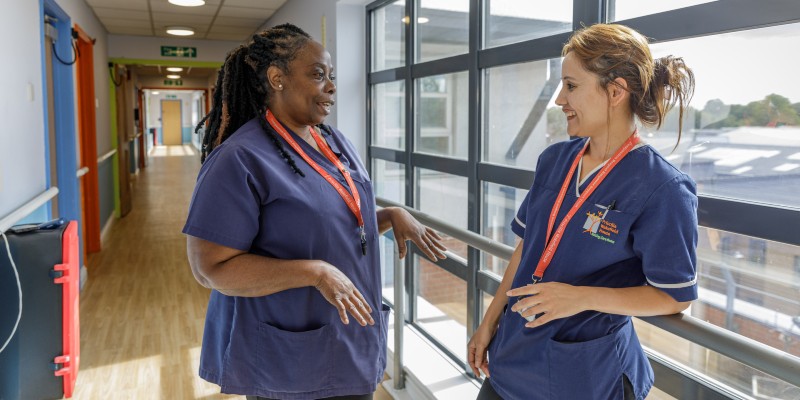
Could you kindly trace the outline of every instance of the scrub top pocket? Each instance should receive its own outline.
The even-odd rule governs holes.
[[[552,399],[612,400],[621,399],[623,395],[623,390],[621,377],[623,372],[616,348],[619,342],[620,332],[618,332],[585,342],[561,342],[549,340],[548,359],[550,366],[550,391]]]
[[[259,336],[257,353],[259,361],[271,366],[268,368],[260,368],[258,383],[263,389],[274,392],[309,392],[321,390],[329,386],[327,379],[334,364],[329,355],[329,351],[332,337],[329,324],[315,330],[300,332],[285,331],[266,323],[261,323],[259,327]]]

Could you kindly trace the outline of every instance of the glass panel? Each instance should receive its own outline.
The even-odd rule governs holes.
[[[419,94],[416,107],[418,119],[416,137],[416,151],[455,157],[466,159],[468,151],[468,72],[442,75],[421,78],[416,81]]]
[[[423,212],[463,229],[467,229],[468,197],[468,181],[467,177],[461,177],[427,169],[416,168],[416,191],[417,197],[416,208]],[[466,259],[467,255],[467,246],[462,242],[440,233],[443,237],[445,246],[452,252]]]
[[[796,257],[800,257],[800,247],[702,227],[698,244],[698,272],[699,300],[694,302],[691,308],[691,315],[796,356],[800,356],[800,276],[794,265]]]
[[[677,109],[671,112],[658,134],[651,129],[645,131],[647,141],[656,147],[670,161],[695,179],[699,193],[800,208],[800,138],[800,79],[795,78],[797,58],[794,53],[782,50],[800,43],[800,23],[780,26],[655,44],[651,48],[655,58],[671,54],[683,57],[689,67],[693,69],[698,86],[684,121],[681,145],[673,152],[677,128]],[[730,54],[741,54],[736,60],[736,68],[731,68]]]
[[[550,59],[487,69],[485,82],[486,94],[486,104],[484,132],[484,160],[495,163],[519,167],[534,170],[538,156],[545,147],[555,142],[567,139],[566,128],[566,120],[562,111],[553,103],[560,87],[561,71],[561,59]]]
[[[396,81],[385,83],[377,84],[373,86],[373,97],[375,106],[373,110],[373,145],[401,150],[405,150],[405,85],[404,81]]]
[[[393,239],[382,235],[379,244],[380,259],[382,274],[382,296],[387,304],[393,305],[394,297],[394,273],[395,251],[396,244]]]
[[[484,182],[483,187],[484,196],[483,203],[482,229],[483,235],[510,246],[515,246],[517,237],[511,229],[510,224],[515,217],[521,203],[524,199],[528,191],[494,183]],[[482,268],[503,276],[508,263],[502,259],[483,252]]]
[[[738,394],[737,398],[774,399],[795,399],[800,398],[800,388],[756,370],[729,358],[688,341],[640,320],[634,319],[635,328],[642,345],[664,357],[686,366],[687,368],[728,386],[731,391]]]
[[[373,164],[373,174],[372,179],[374,184],[376,197],[377,196],[403,204],[405,203],[405,168],[403,164],[378,159],[374,159]]]
[[[661,1],[621,0],[608,0],[608,21],[617,21],[678,9],[701,4],[713,2],[715,0],[681,0]]]
[[[493,47],[552,35],[572,30],[573,9],[572,2],[567,2],[555,0],[530,2],[515,0],[489,0],[487,6],[489,15],[486,19],[486,47]]]
[[[373,47],[372,52],[372,71],[377,71],[405,66],[405,25],[404,21],[405,11],[405,2],[396,2],[373,11],[372,42]]]
[[[417,29],[419,40],[419,47],[418,62],[428,61],[466,53],[468,52],[469,25],[469,0],[420,0],[417,18]]]
[[[416,323],[461,360],[466,362],[466,329],[467,311],[466,307],[467,291],[466,282],[422,258],[415,256],[413,261],[416,268],[417,283],[416,304]]]

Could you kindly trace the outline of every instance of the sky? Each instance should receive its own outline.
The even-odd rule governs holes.
[[[654,57],[669,55],[682,57],[695,74],[696,82],[695,95],[691,105],[701,109],[709,99],[719,99],[728,104],[744,104],[763,99],[767,94],[776,93],[788,98],[793,103],[800,103],[800,75],[796,74],[800,63],[800,53],[797,49],[800,42],[800,23],[718,35],[651,44],[651,50]],[[488,0],[492,15],[510,15],[521,17],[567,21],[572,19],[572,7],[564,7],[564,0],[534,1],[506,0]],[[615,0],[616,19],[620,20],[710,2],[710,0],[675,0],[665,1],[643,0]],[[419,7],[466,12],[469,6],[469,0],[421,0]]]

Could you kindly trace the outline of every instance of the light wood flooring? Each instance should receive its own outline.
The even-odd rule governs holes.
[[[115,221],[101,252],[90,256],[87,263],[89,278],[80,295],[81,349],[80,369],[73,399],[93,399],[244,399],[244,396],[221,395],[218,387],[198,377],[199,354],[209,290],[202,287],[193,279],[186,257],[184,236],[181,232],[199,166],[199,156],[191,146],[160,146],[151,153],[148,167],[140,171],[133,184],[133,209],[129,215]],[[376,400],[391,399],[381,387],[375,395]]]

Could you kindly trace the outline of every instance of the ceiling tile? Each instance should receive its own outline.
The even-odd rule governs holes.
[[[138,1],[126,0],[87,0],[87,3],[92,7],[112,8],[116,9],[129,10],[133,10],[148,11],[147,2],[139,0]]]
[[[214,25],[208,32],[212,33],[233,34],[248,35],[253,33],[255,30],[247,27],[237,26],[230,26]]]
[[[145,29],[141,28],[123,27],[117,27],[112,29],[108,29],[110,34],[125,35],[148,36],[152,36],[152,32],[149,28]]]
[[[249,39],[251,35],[249,34],[244,35],[230,34],[225,34],[219,33],[217,34],[209,34],[205,39],[214,40],[235,41],[239,42],[243,42]]]
[[[265,20],[274,15],[275,9],[261,8],[249,8],[235,7],[223,6],[220,11],[218,15],[220,17],[254,18],[260,18]]]
[[[206,28],[212,21],[212,17],[208,16],[185,15],[177,14],[161,14],[153,17],[153,21],[156,26],[183,25],[198,28]]]
[[[94,10],[96,15],[102,20],[106,18],[128,19],[141,20],[145,20],[149,21],[150,17],[149,13],[147,11],[143,11],[125,10],[113,8],[95,7]]]
[[[130,27],[139,28],[144,28],[151,29],[151,25],[149,20],[137,20],[117,18],[103,18],[102,21],[106,28],[112,29],[118,27],[126,28]]]
[[[167,1],[159,2],[152,1],[151,5],[151,9],[153,13],[154,17],[161,13],[196,15],[212,16],[216,14],[219,5],[211,5],[207,4],[203,6],[195,7],[186,7],[178,6],[165,2]]]
[[[258,28],[266,22],[266,19],[239,18],[227,17],[217,17],[214,22],[215,25],[232,26],[236,26],[251,27],[254,29]]]
[[[277,9],[285,3],[285,0],[225,0],[224,7],[230,6],[233,7],[262,8]]]

